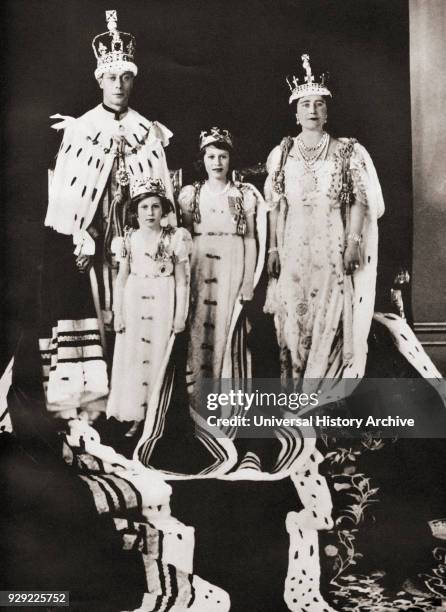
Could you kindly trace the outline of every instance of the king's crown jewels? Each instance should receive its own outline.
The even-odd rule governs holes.
[[[303,66],[305,73],[304,82],[299,85],[299,79],[295,76],[292,77],[292,82],[287,76],[286,80],[290,89],[291,93],[289,100],[289,104],[302,97],[310,95],[331,96],[331,93],[328,89],[326,84],[327,78],[327,74],[322,74],[317,82],[311,70],[310,59],[308,54],[303,54],[301,57]]]
[[[128,33],[122,32],[117,29],[117,10],[109,10],[105,12],[108,31],[100,34],[95,37],[92,42],[93,51],[97,60],[97,67],[95,71],[95,77],[99,78],[106,72],[131,72],[136,76],[138,70],[134,62],[135,50],[135,40],[134,36]]]

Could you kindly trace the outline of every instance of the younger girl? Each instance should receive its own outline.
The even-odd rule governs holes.
[[[166,197],[162,181],[149,178],[136,181],[132,188],[132,198],[129,212],[136,220],[138,229],[127,231],[124,240],[114,299],[114,326],[117,333],[111,380],[111,390],[106,414],[121,421],[135,422],[126,435],[136,434],[139,422],[144,419],[152,391],[163,360],[171,333],[178,333],[184,330],[187,315],[189,286],[189,255],[192,243],[190,235],[186,229],[163,226],[162,221],[173,207]]]

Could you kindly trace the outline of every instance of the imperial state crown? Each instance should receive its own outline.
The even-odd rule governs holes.
[[[97,80],[106,72],[132,72],[136,77],[138,70],[134,62],[135,50],[135,40],[134,36],[128,33],[122,32],[117,29],[117,10],[110,10],[106,12],[106,18],[108,31],[97,35],[92,42],[93,51],[97,60],[97,67],[94,74]]]

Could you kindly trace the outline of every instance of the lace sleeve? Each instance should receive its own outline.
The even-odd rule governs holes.
[[[242,185],[241,189],[243,196],[243,206],[246,217],[255,214],[257,205],[257,198],[254,191],[248,183]]]
[[[273,210],[279,204],[281,196],[278,192],[276,183],[277,175],[281,162],[282,151],[280,146],[276,146],[270,153],[267,159],[266,166],[268,174],[265,183],[264,190],[266,206],[269,211]]]
[[[187,261],[192,251],[193,245],[192,239],[190,233],[184,228],[178,228],[175,233],[172,240],[172,250],[175,262],[175,263],[179,263]]]
[[[353,191],[355,199],[355,203],[357,203],[367,207],[369,206],[367,194],[368,189],[369,179],[367,168],[363,152],[363,148],[359,143],[355,143],[352,154],[350,164],[350,169]]]

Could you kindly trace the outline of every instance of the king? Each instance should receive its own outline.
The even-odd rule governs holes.
[[[126,210],[129,199],[129,186],[133,181],[149,177],[161,179],[166,188],[166,194],[172,201],[172,187],[164,151],[173,133],[156,121],[150,121],[129,107],[129,99],[138,70],[135,62],[135,40],[132,35],[118,30],[116,10],[106,11],[108,31],[94,37],[92,44],[97,63],[94,74],[102,94],[102,103],[78,118],[54,115],[59,121],[51,127],[65,132],[50,182],[48,207],[45,222],[46,230],[42,295],[42,320],[39,338],[47,405],[48,409],[68,417],[79,409],[97,410],[107,392],[107,360],[109,366],[114,342],[113,325],[113,288],[117,273],[115,255],[126,221]]]

